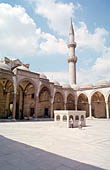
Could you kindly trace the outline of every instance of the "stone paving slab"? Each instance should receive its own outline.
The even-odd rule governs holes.
[[[70,129],[66,128],[58,127],[56,126],[55,122],[16,122],[0,123],[0,170],[59,170],[99,170],[103,169],[110,170],[110,120],[95,120],[87,120],[87,127],[84,127],[81,131],[77,128]]]

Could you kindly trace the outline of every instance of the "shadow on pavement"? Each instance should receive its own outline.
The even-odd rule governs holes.
[[[7,138],[3,136],[0,136],[0,170],[105,170],[88,164],[83,163],[66,158],[52,153],[50,153],[41,149],[40,149],[18,142],[15,141]]]

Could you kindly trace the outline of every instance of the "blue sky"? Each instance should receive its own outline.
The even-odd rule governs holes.
[[[67,45],[69,37],[69,33],[70,17],[72,16],[75,33],[75,41],[77,42],[76,55],[78,57],[77,68],[77,84],[84,84],[93,82],[101,80],[110,80],[109,72],[110,74],[110,8],[110,0],[10,0],[1,0],[0,4],[0,58],[6,57],[18,58],[25,63],[29,63],[31,71],[40,72],[45,72],[48,78],[57,80],[61,82],[68,82],[68,62],[67,64],[68,52]]]

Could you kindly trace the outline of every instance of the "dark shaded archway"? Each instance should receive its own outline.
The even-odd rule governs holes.
[[[0,118],[12,118],[12,114],[13,104],[14,91],[13,82],[10,80],[6,78],[0,78]]]
[[[50,117],[50,113],[51,115],[50,111],[51,113],[51,99],[50,95],[51,97],[49,89],[46,87],[44,87],[40,90],[39,97],[38,112],[38,117]]]
[[[106,107],[104,95],[100,92],[98,91],[94,93],[91,98],[91,102],[92,116],[94,116],[96,118],[106,118]]]
[[[29,117],[33,117],[34,115],[35,99],[35,88],[33,84],[31,84],[33,83],[27,80],[25,80],[21,82],[20,83],[18,87],[17,98],[17,106],[18,106],[16,110],[16,119],[24,119],[24,118],[28,119]]]
[[[75,110],[75,99],[73,95],[71,94],[69,94],[67,98],[66,110]]]
[[[89,108],[88,97],[84,94],[83,93],[79,95],[78,100],[78,105],[77,106],[78,110],[82,110],[86,111],[86,117],[89,117]]]
[[[56,92],[55,96],[54,97],[54,101],[53,106],[54,110],[64,110],[64,101],[63,96],[60,92]]]

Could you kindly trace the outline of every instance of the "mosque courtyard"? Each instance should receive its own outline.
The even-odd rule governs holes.
[[[0,170],[99,170],[103,169],[110,170],[110,120],[104,119],[95,119],[86,121],[87,127],[83,127],[81,130],[77,128],[70,128],[58,127],[56,123],[52,121],[38,121],[16,122],[1,122],[0,125]]]

